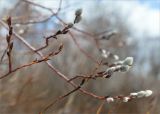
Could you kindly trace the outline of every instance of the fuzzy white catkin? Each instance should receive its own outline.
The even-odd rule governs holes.
[[[145,91],[139,91],[141,92],[137,92],[137,97],[140,98],[144,97],[146,93]]]
[[[114,98],[110,97],[106,98],[106,100],[108,103],[113,102],[114,102]]]
[[[123,100],[123,102],[128,102],[130,98],[128,97],[124,97]]]
[[[125,72],[129,70],[131,68],[127,65],[122,65],[120,68],[121,73],[122,72]]]
[[[108,57],[107,54],[102,54],[103,59],[104,58],[107,58]]]
[[[24,32],[23,28],[22,30],[21,28],[18,32],[19,34],[23,34]]]
[[[118,61],[113,64],[117,65],[123,65],[123,61]]]
[[[106,50],[102,49],[101,51],[102,53],[106,53]]]
[[[153,92],[150,90],[146,90],[145,93],[146,91],[145,97],[147,97],[151,96]]]
[[[114,73],[115,67],[110,67],[112,68],[109,68],[105,71],[110,75],[112,75]]]
[[[127,57],[123,62],[124,65],[132,66],[133,62],[133,57]]]
[[[135,97],[139,94],[137,93],[130,93],[130,96]]]
[[[136,93],[130,93],[130,96],[135,97],[141,98],[144,97],[148,97],[152,95],[154,93],[150,90],[146,90],[144,91],[140,91]]]
[[[101,54],[103,58],[107,58],[108,56],[106,50],[103,49],[101,50],[102,54]]]
[[[119,60],[119,56],[118,55],[114,55],[114,59],[117,60]]]
[[[75,12],[76,17],[77,16],[80,16],[82,13],[82,9],[77,9]]]

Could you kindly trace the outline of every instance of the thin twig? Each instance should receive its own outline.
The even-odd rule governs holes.
[[[22,0],[27,3],[41,8],[47,10],[52,13],[52,15],[48,17],[48,18],[41,21],[39,21],[35,20],[30,22],[31,21],[24,23],[18,23],[21,24],[31,24],[42,23],[47,21],[53,17],[54,15],[63,25],[67,25],[54,11],[50,8],[48,8],[42,5],[26,0]],[[76,27],[71,28],[74,29],[74,30],[86,35],[90,37],[88,38],[93,38],[92,39],[95,43],[97,48],[99,49],[99,46],[97,45],[99,45],[96,40],[95,35],[87,32]],[[85,37],[87,38],[89,37]]]
[[[12,26],[12,22],[11,17],[8,17],[6,20],[6,22],[8,26],[9,30],[7,35],[6,36],[7,46],[7,50],[6,48],[3,54],[2,53],[1,61],[1,63],[3,59],[6,53],[7,53],[8,58],[8,62],[9,72],[13,71],[12,70],[12,65],[11,56],[11,52],[13,48],[13,42],[11,42],[11,40],[13,32],[12,30],[13,30]]]
[[[60,12],[62,4],[62,0],[60,0],[59,3],[58,9],[56,13],[57,14]]]
[[[44,46],[40,47],[40,48],[35,50],[35,52],[42,50],[48,47],[49,43],[49,39],[53,38],[56,39],[57,39],[57,35],[60,35],[68,33],[69,29],[70,28],[74,25],[72,24],[68,24],[68,26],[64,27],[64,29],[63,30],[59,30],[53,35],[51,35],[45,38],[46,41]]]
[[[17,39],[18,39],[26,46],[32,51],[39,55],[41,58],[44,58],[44,55],[40,52],[35,52],[36,49],[25,40],[24,39],[24,38],[19,35],[13,30],[13,35],[15,35]],[[53,72],[55,73],[61,78],[67,82],[68,80],[69,80],[68,76],[67,76],[62,73],[47,61],[44,61]],[[99,99],[104,99],[104,96],[99,96],[85,90],[81,88],[79,90],[83,93],[94,98]],[[74,87],[75,89],[77,86],[78,85],[73,82],[68,82],[68,83]],[[0,19],[0,23],[7,29],[8,29],[7,25],[1,20]]]
[[[25,64],[21,66],[11,70],[11,71],[0,77],[0,79],[2,79],[8,76],[10,75],[8,74],[10,74],[17,71],[18,70],[32,65],[46,61],[50,60],[49,59],[49,57],[54,56],[58,54],[59,54],[63,47],[63,45],[60,45],[58,51],[49,53],[47,56],[43,57],[43,59],[38,59],[40,60],[35,59],[35,60],[27,64]]]

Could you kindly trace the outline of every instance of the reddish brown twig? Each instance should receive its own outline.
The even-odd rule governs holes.
[[[86,79],[87,80],[92,79],[96,80],[95,79],[104,77],[104,75],[106,79],[107,78],[112,77],[106,73],[105,74],[105,70],[104,72],[99,72],[95,75],[86,76],[84,75],[78,75],[74,77],[67,81],[70,82],[78,78]]]
[[[25,2],[29,4],[34,6],[39,7],[50,12],[51,12],[52,15],[47,18],[43,20],[36,20],[38,19],[30,21],[23,23],[18,23],[21,24],[32,24],[41,23],[45,22],[49,20],[54,16],[64,25],[66,25],[66,23],[57,15],[57,11],[56,13],[50,8],[48,8],[42,5],[38,4],[37,3],[26,0],[23,0],[23,2]],[[89,37],[89,38],[93,38],[92,39],[95,43],[97,48],[99,49],[99,46],[100,48],[97,38],[96,40],[96,36],[100,36],[102,34],[110,32],[107,30],[104,31],[96,34],[97,35],[89,33],[76,27],[73,27],[74,30],[79,32],[87,36],[90,36]],[[61,3],[59,4],[59,8],[60,10]],[[87,38],[88,38],[88,37],[85,37]]]
[[[44,61],[53,72],[55,73],[61,78],[66,81],[70,80],[69,79],[68,76],[67,76],[62,73],[47,61]],[[34,53],[36,49],[25,40],[24,39],[24,38],[19,35],[14,31],[13,32],[13,33],[16,37],[18,39],[26,46],[32,51],[33,51]],[[104,96],[99,96],[85,90],[81,88],[79,90],[83,93],[97,99],[102,99],[103,97]],[[76,86],[78,85],[73,82],[67,82],[75,88],[78,87]],[[42,53],[38,52],[36,52],[41,58],[44,58],[44,55]],[[6,25],[3,21],[0,20],[0,23],[7,29],[8,29]]]
[[[48,68],[52,68],[50,69],[55,73],[61,78],[66,81],[70,80],[67,78],[69,77],[65,75],[61,73],[61,72],[48,62],[46,61],[43,62],[47,62],[45,63],[50,67]],[[15,32],[13,30],[13,33],[16,37],[17,38],[25,45],[31,50],[32,50],[34,53],[36,49],[32,46],[26,41],[25,42],[24,38],[19,35]],[[97,99],[104,99],[104,96],[99,96],[85,90],[81,88],[79,89],[77,90],[79,90],[83,93]],[[75,88],[77,88],[77,84],[76,84],[73,82],[67,82]],[[0,23],[6,28],[7,28],[6,24],[2,21],[0,19]],[[43,54],[39,52],[35,52],[42,58],[44,58]]]
[[[83,85],[84,85],[87,80],[88,82],[88,79],[92,79],[97,78],[92,76],[92,75],[89,76],[76,76],[75,78],[80,77],[84,77],[83,78],[81,81],[80,85],[76,87],[76,88],[69,92],[64,95],[63,95],[59,97],[51,103],[44,108],[40,113],[41,114],[46,111],[52,106],[53,107],[58,101],[62,100],[66,97],[67,97],[71,94],[75,92],[81,88],[82,86]],[[97,70],[100,66],[102,64],[99,64],[93,71],[93,73],[97,71]],[[102,97],[98,97],[98,99],[102,99],[101,100],[107,97],[104,97],[106,96]],[[72,81],[74,78],[71,79],[72,80],[68,80],[68,82]],[[100,63],[102,63],[101,61]]]
[[[49,43],[49,39],[52,38],[53,38],[57,39],[57,35],[67,34],[69,30],[69,28],[70,28],[74,25],[72,23],[68,24],[66,27],[65,26],[63,30],[59,30],[53,35],[51,35],[47,37],[46,37],[45,41],[46,39],[45,45],[41,47],[40,48],[35,50],[35,52],[45,49],[47,46],[48,48]]]
[[[74,80],[78,78],[87,79],[87,80],[91,79],[102,78],[109,78],[114,74],[112,73],[121,71],[121,67],[117,66],[119,67],[111,67],[106,70],[107,71],[102,71],[95,73],[97,74],[92,74],[88,76],[83,75],[79,75],[74,77],[67,81],[69,82]]]
[[[93,79],[95,78],[91,76],[93,75],[89,76],[77,76],[67,81],[69,82],[76,78],[80,77],[84,78],[80,81],[82,82],[78,85],[80,86],[78,86],[74,89],[64,95],[63,95],[59,97],[50,104],[43,109],[40,113],[41,114],[43,113],[41,112],[44,112],[48,110],[51,106],[53,107],[58,101],[62,100],[66,97],[67,97],[71,94],[75,92],[81,88],[82,86],[83,85],[84,85],[87,80],[88,82],[88,79]],[[92,73],[96,72],[100,66],[102,64],[99,64],[93,71]],[[100,99],[102,98],[100,97],[99,97]],[[101,61],[100,63],[102,63]]]
[[[95,79],[91,77],[93,76],[91,76],[79,75],[76,76],[68,80],[68,82],[70,82],[78,78],[87,79],[92,79],[90,78]]]
[[[86,79],[88,81],[90,79],[96,79],[96,77],[94,77],[94,76],[99,68],[101,67],[102,64],[103,66],[102,61],[100,61],[98,65],[97,64],[96,68],[94,68],[92,72],[90,73],[92,74],[86,75],[78,75],[74,77],[69,79],[68,82],[72,81],[78,78]]]
[[[49,59],[49,57],[54,56],[58,54],[59,54],[63,47],[62,43],[59,47],[59,48],[56,52],[52,52],[50,53],[46,56],[41,59],[37,60],[39,59],[36,59],[33,61],[29,63],[16,68],[11,70],[11,71],[4,75],[0,77],[0,79],[2,79],[8,76],[10,75],[8,74],[10,74],[17,71],[18,70],[32,65],[46,61],[50,60]]]
[[[12,63],[11,56],[11,52],[13,48],[13,42],[11,42],[12,34],[13,32],[12,31],[13,29],[11,23],[12,25],[12,22],[11,17],[8,17],[8,19],[6,21],[8,25],[9,29],[8,35],[6,35],[7,46],[7,50],[6,48],[3,54],[2,53],[1,61],[1,63],[3,59],[6,53],[7,53],[8,58],[8,62],[9,72],[13,71],[12,70]]]
[[[32,24],[41,23],[45,22],[52,18],[54,16],[64,25],[68,25],[56,14],[58,13],[56,13],[50,8],[48,8],[42,5],[26,0],[23,0],[23,2],[25,2],[31,5],[39,7],[48,11],[52,13],[52,15],[47,18],[43,20],[38,21],[40,20],[34,20],[23,23],[18,23],[20,24],[24,24],[24,25],[28,24]],[[95,43],[97,48],[99,49],[99,45],[96,39],[94,34],[89,33],[85,31],[75,27],[72,27],[73,30],[74,28],[74,30],[86,35],[86,36],[89,36],[90,39],[91,37],[92,39]],[[87,38],[88,38],[88,37],[85,37]]]
[[[77,41],[76,40],[73,36],[74,35],[70,32],[69,32],[69,28],[75,28],[73,27],[72,27],[73,25],[70,27],[71,26],[67,24],[61,19],[56,15],[57,14],[53,12],[52,9],[44,7],[44,6],[38,4],[25,0],[23,1],[32,5],[40,7],[49,11],[57,17],[57,19],[65,25],[68,25],[66,29],[66,26],[62,31],[60,30],[55,34],[50,36],[46,38],[46,42],[45,46],[42,47],[34,51],[39,51],[47,47],[49,44],[48,42],[50,38],[56,38],[56,36],[60,34],[64,34],[68,33],[68,31],[71,37],[79,49],[83,54],[89,58],[94,62],[98,64],[99,64],[94,58],[81,48]],[[37,23],[37,21],[32,21],[33,24],[34,22]],[[75,18],[76,20],[77,18],[77,14]],[[89,33],[85,33],[88,34],[89,36]],[[28,24],[30,24],[29,21]],[[79,14],[78,17],[80,16]],[[41,22],[40,20],[39,22]],[[77,30],[76,28],[75,30]],[[74,23],[75,25],[75,22]]]

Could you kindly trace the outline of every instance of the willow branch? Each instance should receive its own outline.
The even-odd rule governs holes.
[[[15,35],[17,39],[18,39],[26,46],[32,51],[39,55],[41,58],[44,58],[44,55],[40,52],[35,52],[36,49],[31,45],[22,37],[19,35],[13,30],[13,35]],[[68,76],[67,76],[62,73],[51,64],[47,61],[44,61],[47,65],[53,72],[54,73],[56,73],[59,77],[67,82],[68,80],[69,80]],[[103,97],[104,96],[99,96],[85,90],[81,88],[79,90],[83,93],[94,98],[98,99],[102,99]],[[72,82],[68,82],[68,83],[74,87],[75,89],[77,86],[74,82],[70,81]],[[8,29],[7,25],[2,21],[0,19],[0,23],[7,29]]]
[[[27,64],[25,64],[10,71],[6,74],[0,77],[0,79],[2,79],[8,76],[12,73],[15,72],[20,69],[31,66],[35,64],[39,63],[50,60],[49,57],[54,56],[58,54],[59,54],[63,47],[63,45],[60,45],[58,51],[49,53],[47,56],[43,57],[43,59],[38,59],[40,60],[35,59],[35,60]]]

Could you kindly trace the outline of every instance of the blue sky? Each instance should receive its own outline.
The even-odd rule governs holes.
[[[151,8],[158,10],[160,10],[160,0],[138,0],[141,4],[145,4],[149,6]]]
[[[144,37],[143,35],[151,37],[160,36],[160,20],[160,0],[101,0],[98,4],[104,7],[103,10],[109,11],[113,11],[118,12],[125,20],[125,24],[126,22],[129,26],[129,27],[133,33],[136,31],[138,37]],[[93,10],[93,6],[97,5],[97,4],[96,0],[63,0],[63,4],[61,5],[71,4],[70,10],[67,9],[68,12],[67,13],[65,12],[64,11],[63,16],[65,16],[67,22],[71,22],[73,18],[74,12],[76,9],[77,8],[81,8],[84,10],[83,15],[84,15],[84,19],[89,20],[90,18],[88,17],[92,17],[98,14],[92,14],[89,12]],[[56,8],[57,5],[57,8],[59,4],[59,0],[47,0],[47,2],[40,0],[34,0],[34,2],[41,4],[50,8]],[[0,3],[2,7],[0,7],[0,15],[6,7],[7,10],[8,9],[9,9],[15,4],[8,4],[9,0],[0,0]],[[51,14],[41,9],[35,8],[39,11],[45,16],[47,16]],[[1,15],[2,19],[5,15]],[[75,4],[76,2],[76,6]],[[53,5],[54,3],[54,7]]]

